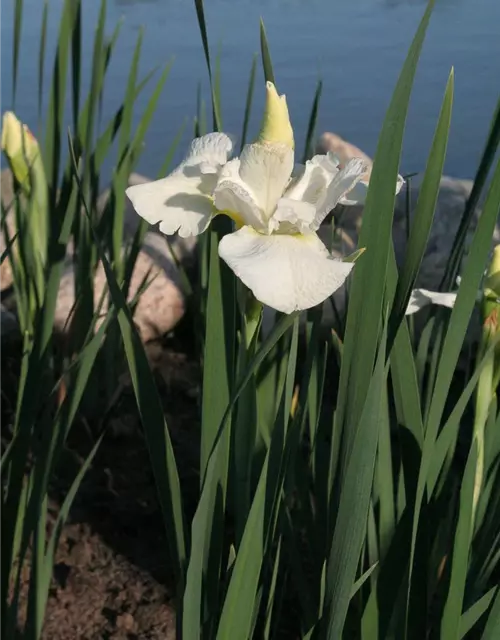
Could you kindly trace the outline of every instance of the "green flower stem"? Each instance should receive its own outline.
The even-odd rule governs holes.
[[[498,344],[496,349],[491,353],[479,379],[476,395],[476,406],[474,426],[474,436],[478,445],[478,454],[476,467],[473,500],[473,520],[476,510],[484,475],[484,455],[485,427],[487,422],[491,402],[495,394],[500,377],[500,350]],[[478,355],[481,359],[489,348],[498,337],[499,332],[500,292],[500,246],[496,246],[494,250],[484,283],[482,303],[482,313],[483,323],[481,344]]]
[[[236,544],[238,547],[247,520],[251,505],[252,489],[252,473],[257,445],[257,390],[255,378],[248,385],[240,397],[238,404],[233,446],[235,483],[234,502]],[[262,305],[242,283],[238,282],[237,289],[238,303],[242,318],[238,359],[238,375],[242,374],[250,361],[255,354],[257,342],[255,338],[259,330],[262,316]]]
[[[476,392],[475,412],[475,416],[473,428],[473,437],[477,443],[477,460],[475,474],[472,517],[474,522],[478,502],[481,492],[484,477],[485,433],[485,428],[488,418],[489,410],[495,389],[493,385],[495,373],[495,353],[492,352],[487,361],[480,375]],[[483,328],[483,332],[478,362],[483,358],[490,344],[493,335],[490,328],[485,324]]]

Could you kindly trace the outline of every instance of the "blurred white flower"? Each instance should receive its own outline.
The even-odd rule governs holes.
[[[500,304],[500,245],[496,245],[493,250],[490,262],[488,269],[484,273],[483,284],[476,294],[476,302],[485,304],[483,315],[486,316]],[[416,289],[412,291],[405,315],[410,315],[418,311],[425,306],[432,304],[453,308],[457,297],[457,292],[436,292],[423,289]],[[462,279],[461,276],[456,276],[456,286],[460,287]]]
[[[424,289],[414,289],[411,293],[410,299],[406,311],[406,315],[410,315],[415,313],[427,305],[434,304],[451,308],[453,308],[456,300],[457,294],[456,292],[435,292]]]

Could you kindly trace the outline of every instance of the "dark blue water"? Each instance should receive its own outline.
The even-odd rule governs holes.
[[[210,44],[214,55],[220,45],[222,77],[222,110],[224,130],[240,133],[252,55],[259,50],[259,16],[266,24],[279,92],[286,92],[299,150],[301,150],[317,79],[322,77],[324,84],[317,131],[333,130],[373,155],[382,121],[404,58],[426,4],[423,0],[206,0],[205,6]],[[457,177],[473,177],[500,91],[500,0],[437,0],[421,59],[407,124],[402,171],[420,171],[425,163],[450,67],[455,67],[455,96],[446,172]],[[198,84],[201,80],[206,100],[209,96],[204,58],[192,0],[108,0],[108,35],[120,18],[124,20],[113,63],[108,73],[103,114],[109,117],[119,105],[124,93],[130,61],[140,26],[145,28],[141,72],[175,58],[170,76],[148,134],[138,169],[147,175],[155,175],[174,135],[186,117],[190,119],[177,158],[181,155],[191,136]],[[38,58],[42,0],[24,0],[25,9],[18,92],[14,106],[19,116],[36,131]],[[11,61],[14,0],[3,0],[1,25],[2,111],[12,107]],[[93,38],[99,7],[98,0],[84,0],[83,35],[84,80],[89,81]],[[62,0],[49,0],[48,53],[47,73],[50,73]],[[255,93],[252,132],[257,130],[263,99],[262,72],[259,65],[258,85]],[[137,118],[146,104],[144,98],[138,103]]]

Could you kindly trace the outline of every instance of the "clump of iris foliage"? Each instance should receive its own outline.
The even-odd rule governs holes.
[[[460,285],[452,308],[426,307],[424,329],[416,336],[405,314],[428,239],[446,153],[453,98],[453,71],[446,85],[402,267],[396,267],[391,232],[405,122],[415,71],[434,3],[430,1],[410,47],[381,130],[365,204],[357,258],[349,277],[346,317],[333,333],[322,332],[322,305],[300,312],[277,313],[272,329],[262,333],[262,309],[219,256],[221,239],[234,232],[234,219],[217,215],[199,240],[199,278],[191,284],[203,376],[199,499],[192,522],[187,522],[173,447],[152,373],[133,322],[133,303],[126,304],[129,281],[147,223],[142,222],[132,241],[124,241],[123,218],[127,180],[140,155],[146,130],[168,74],[167,66],[151,88],[152,77],[138,78],[142,33],[138,39],[121,107],[109,122],[100,122],[100,102],[119,27],[105,39],[105,0],[95,35],[91,85],[87,97],[80,96],[81,1],[64,1],[45,125],[34,137],[12,116],[5,118],[1,141],[15,177],[15,233],[9,238],[4,208],[1,217],[11,264],[23,346],[17,405],[8,445],[2,455],[2,631],[4,637],[40,638],[57,544],[79,486],[105,434],[101,433],[64,499],[54,526],[47,530],[49,484],[99,358],[112,373],[120,349],[127,362],[148,446],[168,542],[165,552],[175,573],[178,637],[186,640],[276,638],[288,627],[301,639],[463,638],[500,637],[500,419],[496,391],[500,375],[499,254],[489,255],[500,208],[500,162],[494,160],[500,137],[500,109],[496,110],[440,289],[449,292],[460,274]],[[55,348],[52,332],[57,293],[69,241],[73,243],[76,302],[63,354]],[[221,129],[218,65],[212,68],[202,1],[195,2],[210,81],[214,132]],[[481,339],[457,388],[456,372],[472,313],[481,317]],[[99,259],[105,267],[111,303],[104,322],[95,330],[100,308],[94,304],[93,278]],[[116,153],[109,203],[100,217],[97,210],[100,168],[111,153]],[[15,2],[13,69],[15,95],[23,12],[21,0]],[[26,625],[17,630],[22,568],[29,566]],[[261,23],[261,50],[265,80],[276,85],[265,29]],[[257,69],[253,60],[240,145],[245,144]],[[314,97],[303,160],[309,158],[322,84]],[[43,94],[47,6],[41,26],[39,105]],[[467,252],[464,245],[475,207],[484,191],[484,206]],[[151,95],[137,127],[132,127],[135,98],[146,90]],[[64,128],[66,92],[73,96],[69,141]],[[338,362],[339,376],[325,376],[329,356]],[[195,135],[205,134],[203,113],[196,118]],[[176,141],[157,176],[164,176]],[[304,325],[303,358],[297,359]]]

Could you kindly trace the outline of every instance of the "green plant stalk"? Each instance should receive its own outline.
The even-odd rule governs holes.
[[[266,454],[265,460],[259,472],[259,482],[246,520],[244,533],[237,555],[223,607],[217,638],[232,638],[244,640],[253,636],[253,628],[261,605],[262,583],[259,579],[263,563],[270,553],[275,537],[276,522],[281,502],[281,496],[289,456],[294,454],[296,435],[300,432],[298,420],[289,430],[290,410],[292,399],[297,357],[298,333],[298,320],[295,319],[288,362],[286,388],[282,398],[279,415],[272,436],[272,440]]]
[[[489,347],[494,343],[497,336],[500,332],[499,322],[500,306],[500,246],[497,246],[494,250],[486,275],[483,288],[482,309],[483,322],[481,343],[478,355],[478,362],[488,350],[487,362],[480,376],[477,388],[473,436],[477,443],[478,452],[475,473],[473,508],[473,521],[475,516],[483,482],[485,459],[485,431],[490,409],[491,402],[495,398],[496,390],[494,383],[497,376],[495,369],[495,352],[488,351]]]
[[[444,640],[458,640],[461,614],[463,609],[463,603],[471,545],[473,537],[473,495],[475,491],[474,482],[474,465],[477,470],[477,440],[474,440],[470,449],[464,473],[460,492],[458,521],[455,528],[450,581],[448,595],[441,619],[441,633],[440,637]]]
[[[83,216],[78,214],[75,218],[74,225],[74,231],[77,250],[74,259],[74,283],[75,291],[81,296],[72,324],[72,348],[77,352],[81,347],[82,343],[94,316],[94,297],[93,284],[97,266],[97,252],[92,243],[92,236],[89,225],[89,221]],[[106,17],[107,0],[101,0],[98,21],[94,41],[92,60],[91,82],[89,96],[89,108],[81,128],[77,130],[79,144],[83,144],[83,149],[88,150],[93,148],[96,114],[100,94],[102,90],[106,65],[106,61],[104,53],[104,32]],[[81,158],[82,166],[82,192],[79,196],[79,203],[80,207],[83,197],[87,203],[95,201],[92,196],[95,192],[96,185],[93,179],[92,157],[91,153],[87,153]],[[91,210],[93,217],[96,211]]]
[[[233,496],[235,514],[236,548],[238,548],[251,507],[252,483],[252,473],[256,447],[257,413],[256,382],[254,377],[242,394],[238,403],[234,430],[232,447],[234,454],[234,486],[235,492]],[[258,302],[242,283],[237,282],[237,291],[242,320],[242,325],[237,368],[241,376],[255,353],[257,345],[256,336],[259,332],[262,315],[262,304]]]
[[[485,439],[485,429],[488,418],[489,410],[492,399],[492,389],[494,391],[493,383],[495,370],[495,352],[491,351],[486,357],[486,362],[480,375],[476,391],[475,404],[475,415],[473,427],[473,438],[477,445],[477,457],[474,483],[473,504],[472,517],[474,522],[484,477]],[[493,337],[491,329],[486,324],[483,326],[481,347],[478,356],[478,362],[481,360]]]
[[[192,543],[183,602],[182,632],[186,640],[198,640],[200,636],[200,617],[205,610],[202,603],[205,571],[207,561],[208,543],[215,527],[215,534],[222,534],[218,529],[220,523],[214,522],[214,514],[221,497],[216,501],[216,492],[221,495],[220,468],[225,456],[224,432],[231,428],[230,419],[238,399],[258,368],[278,341],[296,320],[297,312],[283,317],[263,342],[249,364],[245,374],[234,387],[230,401],[223,414],[213,439],[213,444],[208,453],[206,469],[201,495],[192,524]],[[218,586],[220,579],[217,570],[217,580],[214,584]]]

